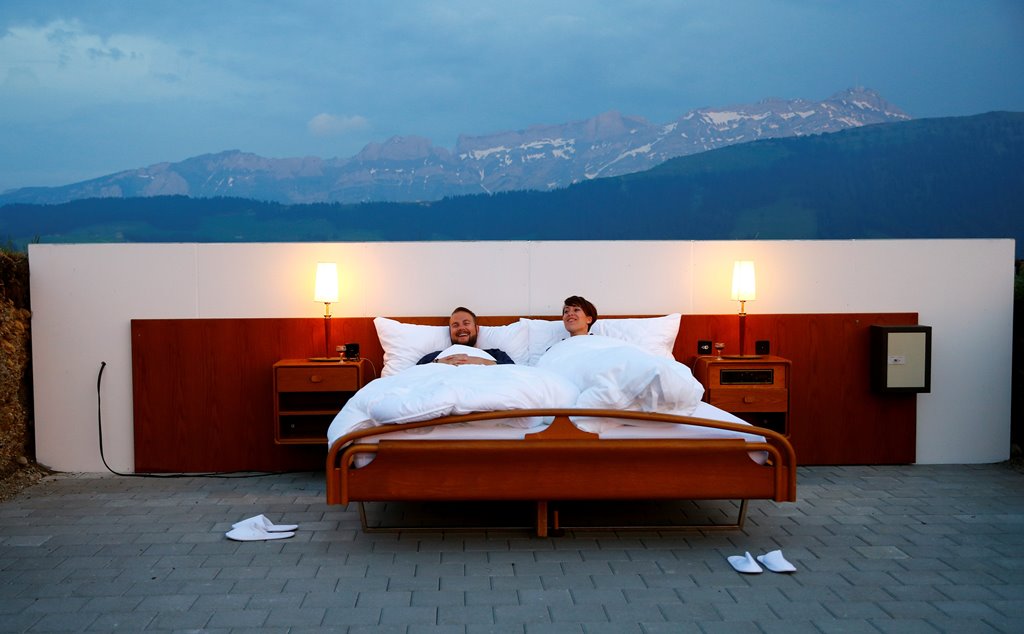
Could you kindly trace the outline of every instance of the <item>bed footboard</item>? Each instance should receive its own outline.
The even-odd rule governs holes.
[[[347,504],[353,501],[480,501],[521,500],[542,503],[573,500],[769,499],[782,502],[796,500],[796,460],[792,447],[784,437],[774,431],[724,422],[659,414],[597,410],[520,410],[472,414],[355,432],[336,441],[329,450],[326,474],[328,504]],[[381,440],[375,444],[355,442],[362,438],[405,428],[504,418],[554,415],[554,422],[542,431],[520,440]],[[573,425],[569,417],[610,417],[702,426],[764,436],[765,442],[749,442],[742,439],[602,439]],[[370,463],[355,469],[354,458],[363,452],[375,455]],[[752,454],[768,457],[762,464],[752,458]],[[538,510],[538,534],[542,529]]]

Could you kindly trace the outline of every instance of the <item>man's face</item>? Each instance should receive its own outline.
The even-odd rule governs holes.
[[[452,343],[466,345],[475,347],[478,333],[478,329],[474,319],[470,314],[459,311],[452,314],[450,321],[450,334]]]

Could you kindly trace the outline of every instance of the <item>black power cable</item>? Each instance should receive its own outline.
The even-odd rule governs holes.
[[[103,372],[107,364],[104,360],[100,366],[97,378],[97,418],[100,456],[105,467],[114,475],[125,477],[166,478],[189,478],[193,477],[214,478],[248,478],[281,475],[289,472],[285,471],[277,472],[225,472],[219,473],[215,472],[195,473],[125,473],[116,471],[110,467],[105,458],[103,442],[101,388]]]

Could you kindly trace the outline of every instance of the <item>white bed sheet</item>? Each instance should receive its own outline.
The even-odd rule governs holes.
[[[528,427],[508,424],[504,419],[494,420],[401,430],[380,434],[358,442],[374,442],[380,439],[419,439],[468,440],[523,439],[525,435],[543,430],[550,422],[550,418]],[[659,438],[730,438],[741,437],[750,442],[764,442],[764,437],[755,433],[741,434],[729,431],[697,426],[667,424],[653,422],[631,421],[616,426],[608,425],[598,434],[603,438],[632,439]],[[754,431],[754,426],[732,414],[702,401],[691,416],[695,417],[750,426]],[[337,437],[356,430],[365,428],[365,425],[354,424],[348,430],[336,429]]]
[[[586,336],[571,338],[554,345],[541,358],[536,367],[513,365],[486,366],[468,365],[455,367],[442,364],[417,365],[395,374],[372,381],[349,400],[328,429],[328,442],[332,444],[343,435],[360,428],[428,420],[447,415],[515,409],[570,408],[660,412],[684,416],[693,415],[704,389],[684,364],[654,355],[634,345],[610,337]],[[584,418],[577,423],[580,428],[595,433],[620,426],[617,421],[599,418]],[[507,425],[528,428],[538,424],[537,420],[508,420]]]
[[[482,421],[394,431],[358,440],[359,443],[376,444],[380,439],[393,440],[522,440],[527,434],[542,431],[551,421],[544,421],[529,427],[509,424],[500,420]],[[755,433],[746,434],[697,426],[635,421],[628,424],[612,425],[605,422],[599,436],[606,439],[703,439],[742,438],[749,442],[764,442],[764,437]],[[742,424],[755,429],[752,425],[730,413],[701,401],[691,416],[725,422]],[[360,467],[372,461],[372,454],[361,454],[356,457],[355,466]],[[764,464],[767,456],[762,452],[748,452],[752,459],[759,464]]]

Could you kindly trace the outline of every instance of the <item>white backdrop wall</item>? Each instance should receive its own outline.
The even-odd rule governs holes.
[[[920,323],[933,326],[932,393],[918,396],[917,460],[922,463],[985,463],[1005,460],[1009,453],[1011,352],[1014,246],[1013,240],[925,240],[921,241],[523,242],[156,244],[30,245],[33,371],[37,460],[59,471],[102,472],[96,417],[97,375],[102,361],[107,363],[103,378],[104,449],[107,462],[116,470],[133,471],[130,320],[138,318],[319,317],[324,306],[312,300],[316,262],[338,262],[342,299],[331,308],[335,316],[446,315],[454,305],[466,304],[481,314],[558,315],[563,298],[576,293],[591,298],[603,314],[736,313],[736,303],[729,300],[732,261],[751,258],[757,265],[758,299],[747,307],[753,313],[919,312]]]

